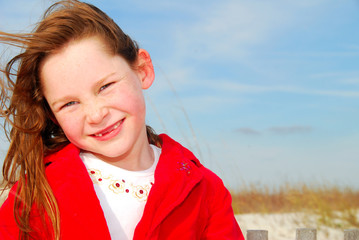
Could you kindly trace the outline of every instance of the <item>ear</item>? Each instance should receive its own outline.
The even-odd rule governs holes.
[[[151,58],[149,54],[146,50],[142,49],[138,49],[137,66],[137,71],[139,75],[141,82],[142,89],[148,89],[152,84],[154,80],[155,76],[154,70]]]

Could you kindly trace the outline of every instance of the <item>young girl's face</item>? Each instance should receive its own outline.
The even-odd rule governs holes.
[[[103,42],[96,37],[71,42],[58,52],[47,57],[40,68],[40,73],[44,95],[58,123],[71,143],[84,150],[91,152],[103,160],[115,163],[125,158],[132,157],[140,157],[142,149],[148,146],[145,123],[145,104],[142,89],[149,88],[154,79],[153,67],[148,53],[144,50],[139,50],[137,65],[142,65],[134,70],[121,56],[108,54]]]

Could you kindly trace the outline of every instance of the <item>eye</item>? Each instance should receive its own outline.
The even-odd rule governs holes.
[[[69,107],[77,103],[78,102],[72,101],[70,102],[69,102],[65,104],[61,107],[61,109]]]
[[[99,92],[100,92],[104,90],[109,87],[109,86],[113,84],[113,82],[106,84],[102,86],[99,90]]]

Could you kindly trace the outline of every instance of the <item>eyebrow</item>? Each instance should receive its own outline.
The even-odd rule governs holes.
[[[116,74],[116,72],[113,72],[109,74],[102,78],[94,84],[93,89],[97,89],[101,87],[106,80]]]
[[[95,89],[97,89],[101,87],[106,80],[116,74],[116,72],[113,72],[103,77],[98,81],[96,82],[92,88]],[[52,107],[54,107],[58,104],[60,103],[67,102],[73,99],[73,97],[71,96],[65,96],[63,97],[59,99],[58,99],[51,104]]]

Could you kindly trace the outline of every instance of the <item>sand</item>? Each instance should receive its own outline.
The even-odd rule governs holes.
[[[343,230],[320,226],[317,225],[316,217],[315,216],[302,213],[292,213],[270,214],[262,214],[256,213],[252,214],[246,214],[236,215],[236,218],[246,238],[247,230],[268,230],[268,240],[296,240],[296,228],[313,228],[317,229],[317,240],[344,240],[344,234]],[[2,196],[0,196],[0,207],[3,202],[7,194],[7,192]],[[357,217],[359,220],[359,209],[358,211]]]
[[[247,230],[268,230],[268,240],[296,240],[296,228],[313,228],[317,229],[317,240],[344,240],[344,234],[343,230],[339,229],[329,228],[331,227],[318,226],[315,216],[302,213],[284,213],[280,214],[248,214],[236,215],[236,218],[246,238]]]

